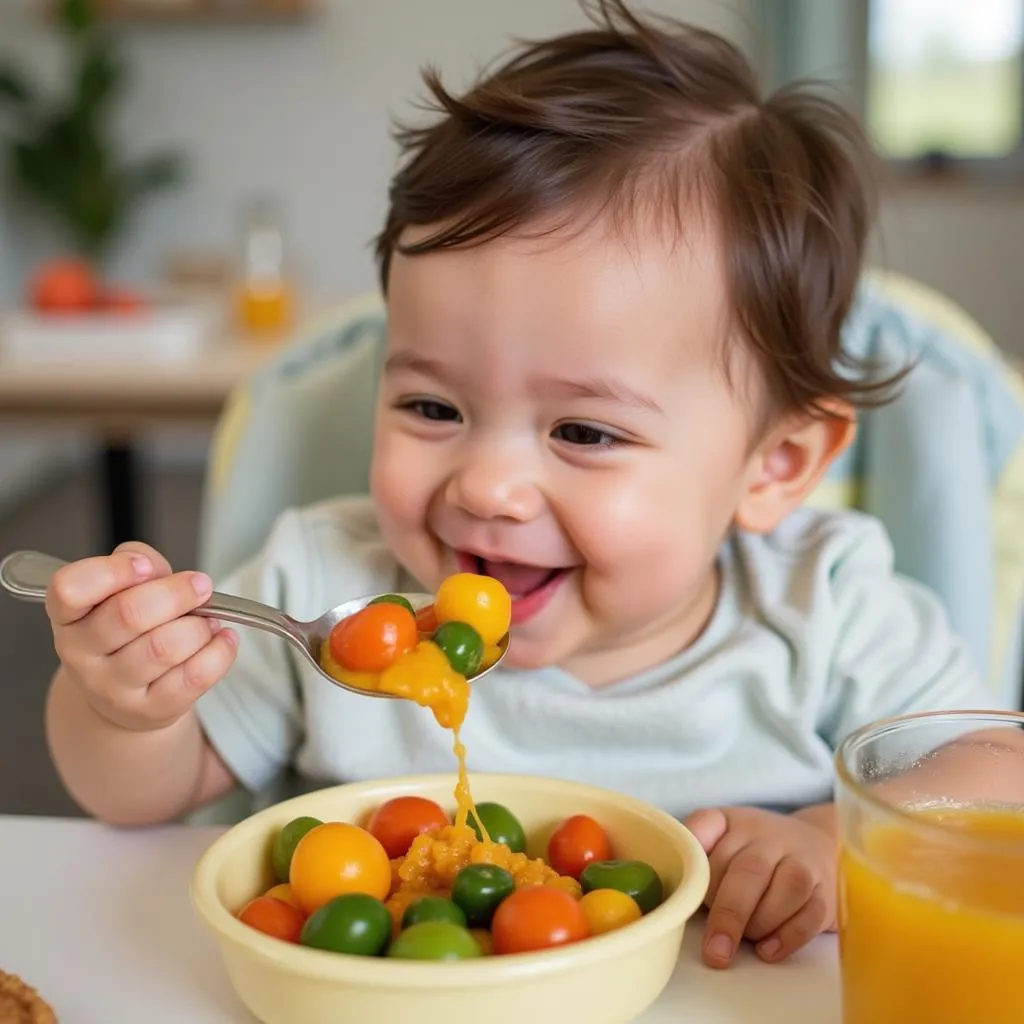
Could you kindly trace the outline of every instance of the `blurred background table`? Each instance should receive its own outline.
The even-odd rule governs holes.
[[[0,422],[22,422],[31,425],[71,425],[95,438],[98,445],[97,468],[102,483],[104,533],[99,550],[109,550],[127,539],[145,539],[146,529],[137,446],[143,434],[155,427],[185,424],[213,425],[232,389],[260,367],[280,348],[280,339],[255,339],[227,328],[215,334],[199,356],[173,360],[148,360],[142,356],[118,363],[60,362],[26,358],[6,352],[0,339]]]

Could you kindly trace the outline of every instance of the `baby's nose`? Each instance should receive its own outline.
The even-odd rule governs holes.
[[[493,451],[490,455],[478,453],[464,459],[450,477],[445,494],[447,501],[473,517],[483,519],[505,518],[523,522],[536,518],[543,510],[544,500],[533,474],[525,463],[504,458]]]

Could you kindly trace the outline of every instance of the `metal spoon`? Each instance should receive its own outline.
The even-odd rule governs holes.
[[[319,653],[323,642],[337,622],[367,606],[377,595],[364,596],[344,602],[330,609],[311,622],[296,620],[276,608],[256,601],[215,591],[207,601],[190,613],[267,631],[291,643],[326,680],[343,689],[366,696],[390,698],[394,695],[359,688],[335,679],[322,669],[319,662]],[[0,564],[0,585],[14,596],[24,601],[39,602],[44,600],[48,584],[57,570],[67,563],[55,557],[32,551],[16,551],[5,557]],[[484,676],[499,664],[507,652],[510,637],[506,634],[499,643],[500,655],[496,662],[471,677],[474,682]],[[430,603],[434,596],[424,593],[403,593],[416,610]]]

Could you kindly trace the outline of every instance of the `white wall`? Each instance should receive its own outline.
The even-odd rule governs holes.
[[[322,0],[315,20],[291,27],[134,27],[123,29],[137,84],[123,117],[126,137],[143,150],[173,142],[192,154],[193,172],[188,187],[148,208],[117,262],[117,270],[135,278],[158,272],[167,247],[226,246],[233,238],[235,206],[246,194],[270,189],[281,198],[305,284],[318,296],[344,296],[375,285],[369,242],[382,220],[395,151],[389,137],[391,112],[410,113],[409,100],[419,94],[418,67],[432,60],[457,84],[500,50],[508,37],[544,35],[582,22],[576,0]],[[885,206],[884,233],[890,265],[948,290],[1008,347],[1024,352],[1018,324],[1024,323],[1024,193],[973,197],[927,194],[893,196]],[[38,0],[0,0],[0,51],[16,51],[40,72],[52,75],[59,65],[52,37],[36,16]],[[0,302],[16,297],[33,262],[46,250],[40,236],[0,212]],[[658,0],[652,8],[696,20],[748,42],[746,0]],[[16,485],[29,450],[0,425],[0,501],[6,485]]]

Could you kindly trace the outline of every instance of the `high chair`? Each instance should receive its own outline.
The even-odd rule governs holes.
[[[849,351],[896,366],[914,364],[893,404],[861,414],[856,440],[832,468],[810,500],[820,507],[853,507],[880,517],[893,539],[896,570],[935,589],[991,688],[991,707],[1019,708],[1022,702],[1024,598],[1024,380],[1004,360],[990,337],[955,304],[920,284],[895,274],[867,272],[843,333]],[[374,403],[385,324],[385,309],[379,294],[365,294],[341,306],[325,318],[306,326],[299,337],[231,397],[215,430],[202,512],[200,565],[217,580],[258,549],[281,510],[332,496],[367,491]]]

